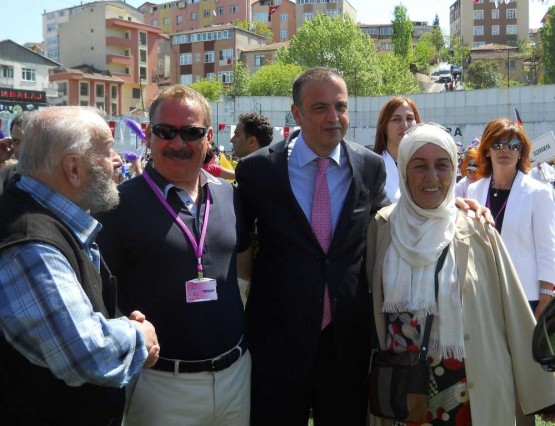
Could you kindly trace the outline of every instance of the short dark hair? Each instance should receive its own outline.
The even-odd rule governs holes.
[[[324,67],[315,67],[307,70],[300,74],[294,81],[292,90],[293,100],[294,105],[300,108],[302,107],[302,100],[301,95],[302,87],[306,82],[311,81],[319,81],[328,82],[334,79],[339,79],[342,81],[344,81],[343,77],[335,70],[330,68]]]
[[[23,123],[24,116],[25,114],[24,113],[20,113],[14,117],[10,123],[9,130],[10,128],[10,135],[13,131],[13,129],[15,126],[22,127]]]
[[[254,112],[241,114],[239,117],[239,122],[243,123],[244,127],[244,131],[247,135],[256,137],[261,147],[265,147],[271,143],[273,139],[273,128],[267,116],[265,116]]]

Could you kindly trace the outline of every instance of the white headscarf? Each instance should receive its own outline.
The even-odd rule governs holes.
[[[392,242],[386,252],[383,268],[384,299],[383,310],[390,313],[413,312],[423,331],[426,314],[431,313],[435,314],[429,348],[440,348],[442,357],[454,357],[461,360],[464,356],[461,299],[454,258],[454,251],[451,245],[443,267],[439,275],[439,290],[436,304],[434,279],[437,260],[444,248],[450,244],[454,237],[457,211],[454,194],[456,181],[457,148],[453,139],[442,127],[428,123],[422,123],[408,130],[400,143],[398,155],[398,169],[401,196],[390,217]],[[423,209],[414,202],[409,191],[406,172],[407,164],[417,150],[428,143],[435,144],[446,151],[453,165],[453,176],[447,195],[440,205],[434,209]]]

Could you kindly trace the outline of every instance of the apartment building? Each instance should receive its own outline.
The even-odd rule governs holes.
[[[182,0],[158,3],[147,2],[137,8],[144,13],[144,22],[152,26],[161,28],[162,33],[169,34],[173,34],[185,31],[192,30],[213,25],[220,25],[233,22],[235,20],[246,21],[250,21],[250,0]]]
[[[266,39],[261,36],[236,27],[231,24],[226,24],[182,32],[172,36],[173,57],[179,59],[173,64],[175,72],[172,71],[172,83],[190,84],[197,80],[204,78],[217,78],[226,85],[234,82],[233,73],[234,63],[241,58],[241,52],[257,46],[262,46],[266,44]]]
[[[252,74],[259,70],[262,66],[267,65],[274,61],[277,52],[280,48],[288,46],[289,42],[279,42],[266,45],[258,46],[248,49],[244,49],[241,53],[241,60],[248,68],[250,73]]]
[[[160,29],[143,23],[143,13],[121,1],[98,1],[72,8],[67,21],[57,27],[59,56],[60,61],[65,67],[70,68],[86,64],[97,70],[109,71],[110,75],[119,78],[124,82],[118,104],[118,112],[122,113],[147,106],[158,92],[158,86],[152,82],[155,75],[159,75],[158,46],[160,35]]]
[[[33,110],[52,103],[57,95],[57,88],[55,84],[49,82],[48,76],[50,70],[61,65],[11,40],[0,40],[0,118],[6,114],[9,116],[23,112]]]
[[[72,68],[59,67],[50,71],[49,80],[58,84],[58,91],[61,98],[60,105],[69,105],[94,106],[113,116],[120,115],[122,110],[122,98],[121,94],[124,81],[117,77],[112,76],[110,72],[98,70],[93,67],[87,65],[83,65],[78,67]]]
[[[329,16],[342,15],[349,15],[356,23],[356,11],[352,5],[346,0],[297,0],[296,5],[296,28],[301,27],[305,21],[311,19],[318,13],[324,13]]]
[[[252,22],[261,22],[269,26],[272,32],[274,42],[284,42],[292,39],[296,32],[297,27],[296,12],[297,6],[294,0],[255,0],[252,4]]]
[[[473,48],[488,44],[516,46],[522,41],[528,38],[529,32],[529,0],[511,0],[507,3],[494,0],[479,0],[475,3],[468,0],[456,0],[450,7],[450,33],[461,40],[463,45]]]
[[[390,52],[393,50],[392,39],[394,32],[393,28],[391,24],[358,24],[358,26],[362,32],[370,36],[374,40],[377,51],[386,52]],[[413,44],[417,43],[420,38],[424,33],[432,30],[433,26],[428,25],[427,21],[412,21],[413,27]]]

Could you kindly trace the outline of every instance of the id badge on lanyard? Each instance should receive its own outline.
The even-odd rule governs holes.
[[[154,183],[146,170],[142,173],[144,178],[159,200],[182,230],[190,242],[197,258],[197,270],[198,278],[186,281],[185,286],[186,303],[193,303],[213,301],[218,300],[217,289],[217,283],[215,279],[204,277],[202,261],[202,254],[207,230],[210,207],[210,192],[208,187],[207,191],[206,206],[201,234],[198,245],[194,236],[183,221],[168,203]]]

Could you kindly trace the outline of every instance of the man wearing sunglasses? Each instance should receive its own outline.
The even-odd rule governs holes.
[[[151,158],[142,175],[119,186],[121,203],[115,210],[98,217],[103,226],[99,240],[106,262],[118,280],[120,309],[126,313],[139,308],[156,327],[161,348],[156,370],[143,371],[135,387],[129,390],[130,403],[125,420],[126,425],[210,424],[232,426],[245,426],[249,424],[250,400],[250,357],[243,338],[244,314],[237,281],[236,252],[248,248],[248,238],[243,237],[240,212],[235,187],[201,169],[214,135],[212,127],[210,106],[204,97],[189,87],[176,84],[161,92],[153,101],[149,110],[150,125],[147,129],[147,147],[151,149]]]
[[[293,133],[285,140],[261,149],[239,161],[236,176],[248,224],[258,223],[259,248],[254,264],[250,291],[246,307],[247,335],[253,358],[251,426],[307,425],[311,407],[316,425],[365,425],[367,400],[365,383],[370,355],[370,307],[367,284],[360,277],[366,230],[372,212],[389,202],[384,192],[385,168],[381,157],[362,146],[343,140],[349,126],[347,89],[344,79],[336,72],[327,68],[312,68],[303,73],[294,81],[292,113],[300,130]]]

